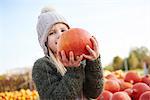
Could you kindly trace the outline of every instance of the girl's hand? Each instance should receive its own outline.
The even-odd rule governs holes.
[[[87,51],[88,49],[89,55],[87,55],[83,54],[83,57],[90,60],[94,60],[98,58],[100,54],[99,53],[99,47],[98,42],[94,36],[93,35],[91,39],[90,39],[93,45],[93,49],[92,50],[88,44],[86,47]]]
[[[75,59],[74,56],[74,55],[72,51],[69,52],[69,59],[67,58],[65,52],[63,50],[59,53],[58,54],[58,58],[62,63],[64,66],[69,67],[67,66],[72,66],[76,67],[80,66],[80,62],[82,61],[83,57],[83,55],[79,56],[78,55]]]

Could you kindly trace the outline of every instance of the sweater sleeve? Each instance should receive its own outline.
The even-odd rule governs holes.
[[[84,95],[89,98],[93,98],[93,99],[98,97],[101,93],[103,89],[103,73],[100,60],[100,55],[96,60],[92,61],[87,60],[86,62],[85,71],[85,75],[84,90]]]
[[[33,67],[32,73],[33,81],[34,81],[39,94],[41,100],[62,100],[71,99],[71,100],[76,98],[82,90],[83,86],[83,67],[79,67],[67,68],[67,71],[64,76],[61,76],[60,73],[58,73],[56,68],[53,66],[55,66],[54,64],[47,61],[39,60],[37,61],[36,61]]]

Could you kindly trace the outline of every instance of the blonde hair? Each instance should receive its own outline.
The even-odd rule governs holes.
[[[57,69],[60,73],[63,77],[64,75],[65,74],[67,70],[64,66],[60,61],[59,59],[55,57],[51,50],[47,50],[49,51],[49,56],[51,57],[55,64]]]
[[[54,56],[53,52],[49,49],[47,44],[49,43],[47,43],[48,41],[48,37],[47,39],[47,40],[46,44],[47,42],[46,46],[45,44],[47,51],[46,55],[49,57],[50,56],[54,62],[54,64],[55,64],[57,69],[63,77],[64,75],[65,74],[67,70],[57,57]],[[57,24],[61,23],[67,26],[68,29],[70,29],[70,26],[67,24],[63,22],[56,22],[58,23],[54,23],[51,27],[48,32],[49,33],[52,27]]]

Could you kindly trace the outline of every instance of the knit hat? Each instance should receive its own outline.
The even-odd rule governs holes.
[[[50,7],[44,7],[41,11],[41,13],[38,17],[38,21],[37,25],[36,29],[37,27],[38,38],[40,45],[41,46],[43,50],[45,55],[48,55],[48,50],[45,44],[47,40],[48,34],[53,25],[60,22],[66,24],[69,29],[69,24],[68,26],[67,22],[64,17],[55,11],[54,8]]]

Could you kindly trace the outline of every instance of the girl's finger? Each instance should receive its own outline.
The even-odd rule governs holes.
[[[97,44],[98,42],[95,36],[92,36],[96,42]]]
[[[62,57],[62,61],[66,63],[68,62],[68,60],[64,51],[63,49],[61,52]]]
[[[87,59],[92,60],[92,57],[88,55],[83,54],[83,57]]]
[[[92,36],[96,42],[97,46],[97,50],[96,51],[100,50],[99,49],[99,43],[96,38],[95,36]]]
[[[79,56],[77,56],[76,59],[77,59],[76,62],[77,66],[80,66],[80,62],[82,61],[83,57],[83,55]]]
[[[77,56],[77,62],[81,62],[83,58],[83,55],[79,55],[81,56]]]
[[[74,61],[74,55],[72,51],[70,51],[69,54],[69,62],[70,60],[72,64]]]
[[[98,45],[95,39],[93,38],[90,39],[93,45],[93,50],[96,51],[98,46]]]
[[[95,54],[94,53],[94,51],[88,46],[90,45],[86,45],[86,48],[90,54],[91,55]]]

